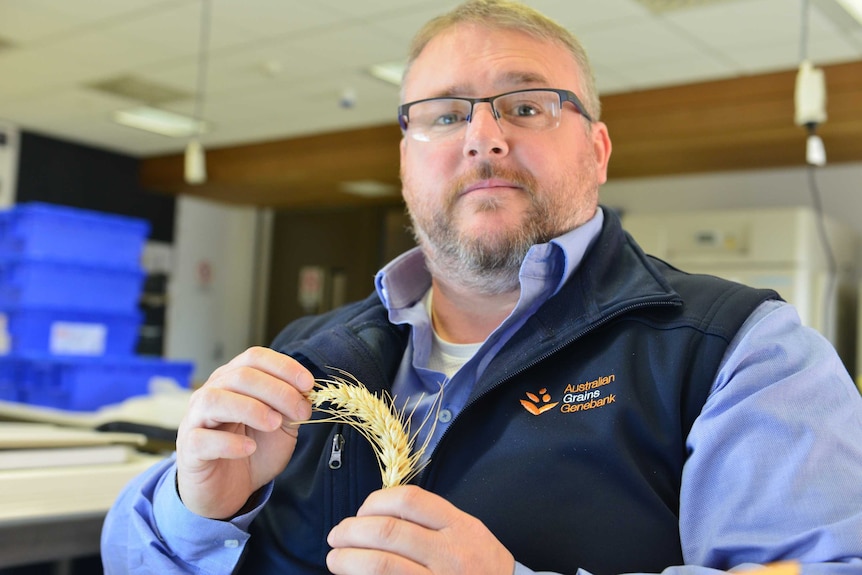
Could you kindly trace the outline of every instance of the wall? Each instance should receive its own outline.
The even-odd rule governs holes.
[[[258,236],[259,212],[256,208],[231,206],[188,196],[180,196],[178,200],[172,269],[168,290],[165,349],[167,358],[192,359],[196,364],[195,381],[204,381],[211,372],[254,343],[256,313],[255,308],[259,267],[257,261],[260,243],[267,240]]]
[[[139,160],[133,157],[43,136],[23,130],[20,135],[20,144],[16,202],[40,201],[148,219],[151,226],[150,239],[165,242],[173,240],[175,196],[146,190],[139,184]]]
[[[679,210],[748,208],[780,206],[813,205],[808,183],[808,170],[804,167],[728,172],[611,180],[600,190],[600,200],[603,204],[626,211],[650,213]],[[815,170],[815,179],[821,194],[824,212],[838,220],[847,223],[862,236],[862,163],[826,165]]]
[[[0,120],[0,207],[5,207],[14,204],[17,185],[17,178],[20,144],[20,130],[13,124]]]
[[[353,301],[367,297],[373,290],[373,276],[393,252],[409,246],[402,238],[403,230],[397,222],[402,220],[403,208],[399,205],[343,209],[287,210],[276,212],[273,234],[273,244],[270,268],[271,279],[266,332],[270,341],[289,322],[307,313],[325,311],[331,308],[334,300]],[[308,266],[318,267],[326,272],[323,282],[323,298],[319,305],[305,308],[300,304],[299,289],[299,271]],[[341,289],[333,285],[333,278],[341,282]]]
[[[705,209],[723,209],[792,206],[813,206],[812,192],[809,186],[809,172],[805,166],[799,167],[644,178],[622,179],[607,182],[600,191],[600,203],[623,211],[649,213]],[[862,240],[862,163],[845,163],[825,166],[814,170],[814,180],[821,198],[823,211],[827,215],[850,226]],[[862,252],[857,257],[856,268],[862,272]]]

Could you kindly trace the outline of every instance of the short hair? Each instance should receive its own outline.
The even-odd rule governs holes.
[[[506,0],[468,0],[452,10],[427,22],[415,35],[410,45],[404,76],[406,78],[414,62],[432,39],[449,29],[460,24],[475,24],[494,29],[513,30],[523,32],[537,39],[555,42],[567,49],[574,58],[580,72],[579,84],[581,91],[579,96],[592,118],[598,120],[600,116],[601,106],[592,69],[585,50],[577,38],[568,30],[556,22],[534,9],[514,1]]]

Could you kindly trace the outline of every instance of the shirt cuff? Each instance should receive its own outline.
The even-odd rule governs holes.
[[[516,561],[514,570],[513,575],[560,575],[560,574],[545,571],[539,572],[534,571],[523,565],[517,562]],[[587,571],[579,568],[575,575],[593,575]]]
[[[207,573],[207,566],[212,564],[214,573],[223,570],[225,565],[236,565],[249,538],[248,530],[251,523],[268,500],[272,490],[271,483],[255,495],[259,499],[254,508],[228,521],[224,521],[203,517],[192,512],[182,503],[176,488],[176,465],[174,464],[160,479],[153,496],[153,514],[158,537],[172,552],[186,562],[200,566]]]

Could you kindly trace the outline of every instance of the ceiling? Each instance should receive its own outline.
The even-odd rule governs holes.
[[[211,22],[202,115],[211,128],[200,138],[208,150],[393,124],[398,88],[372,77],[366,70],[373,64],[402,61],[410,37],[423,22],[458,3],[447,0],[211,0]],[[0,118],[23,129],[142,158],[179,154],[187,140],[161,136],[113,123],[113,112],[151,102],[165,110],[194,115],[198,77],[201,1],[189,0],[0,0]],[[811,0],[807,13],[805,0],[526,0],[576,33],[590,54],[600,91],[605,95],[793,70],[805,54],[818,65],[862,60],[862,27],[837,8],[836,0]],[[151,90],[148,96],[119,95],[96,87],[119,79]],[[345,94],[351,94],[351,106],[342,105]]]

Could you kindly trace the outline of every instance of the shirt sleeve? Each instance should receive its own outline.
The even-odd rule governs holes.
[[[815,330],[802,326],[795,308],[783,302],[772,301],[760,305],[739,331],[726,352],[709,397],[687,438],[689,457],[683,471],[680,508],[680,533],[686,565],[669,567],[661,575],[713,575],[751,571],[768,564],[783,561],[798,561],[801,575],[849,575],[862,573],[862,398],[831,344]],[[513,575],[553,575],[546,572],[534,572],[518,563]],[[581,569],[575,575],[591,575]]]
[[[232,573],[240,559],[249,537],[247,528],[269,498],[272,488],[271,484],[262,492],[258,505],[250,511],[229,521],[207,519],[191,512],[184,506],[177,493],[175,457],[173,456],[153,466],[126,486],[108,513],[103,527],[101,546],[105,574],[184,573],[215,575]]]
[[[815,330],[801,325],[795,307],[779,301],[763,303],[743,326],[727,350],[710,395],[688,438],[689,457],[683,471],[680,510],[680,533],[686,562],[726,569],[745,563],[763,564],[794,559],[804,565],[803,573],[832,574],[862,572],[862,398],[832,345]]]

